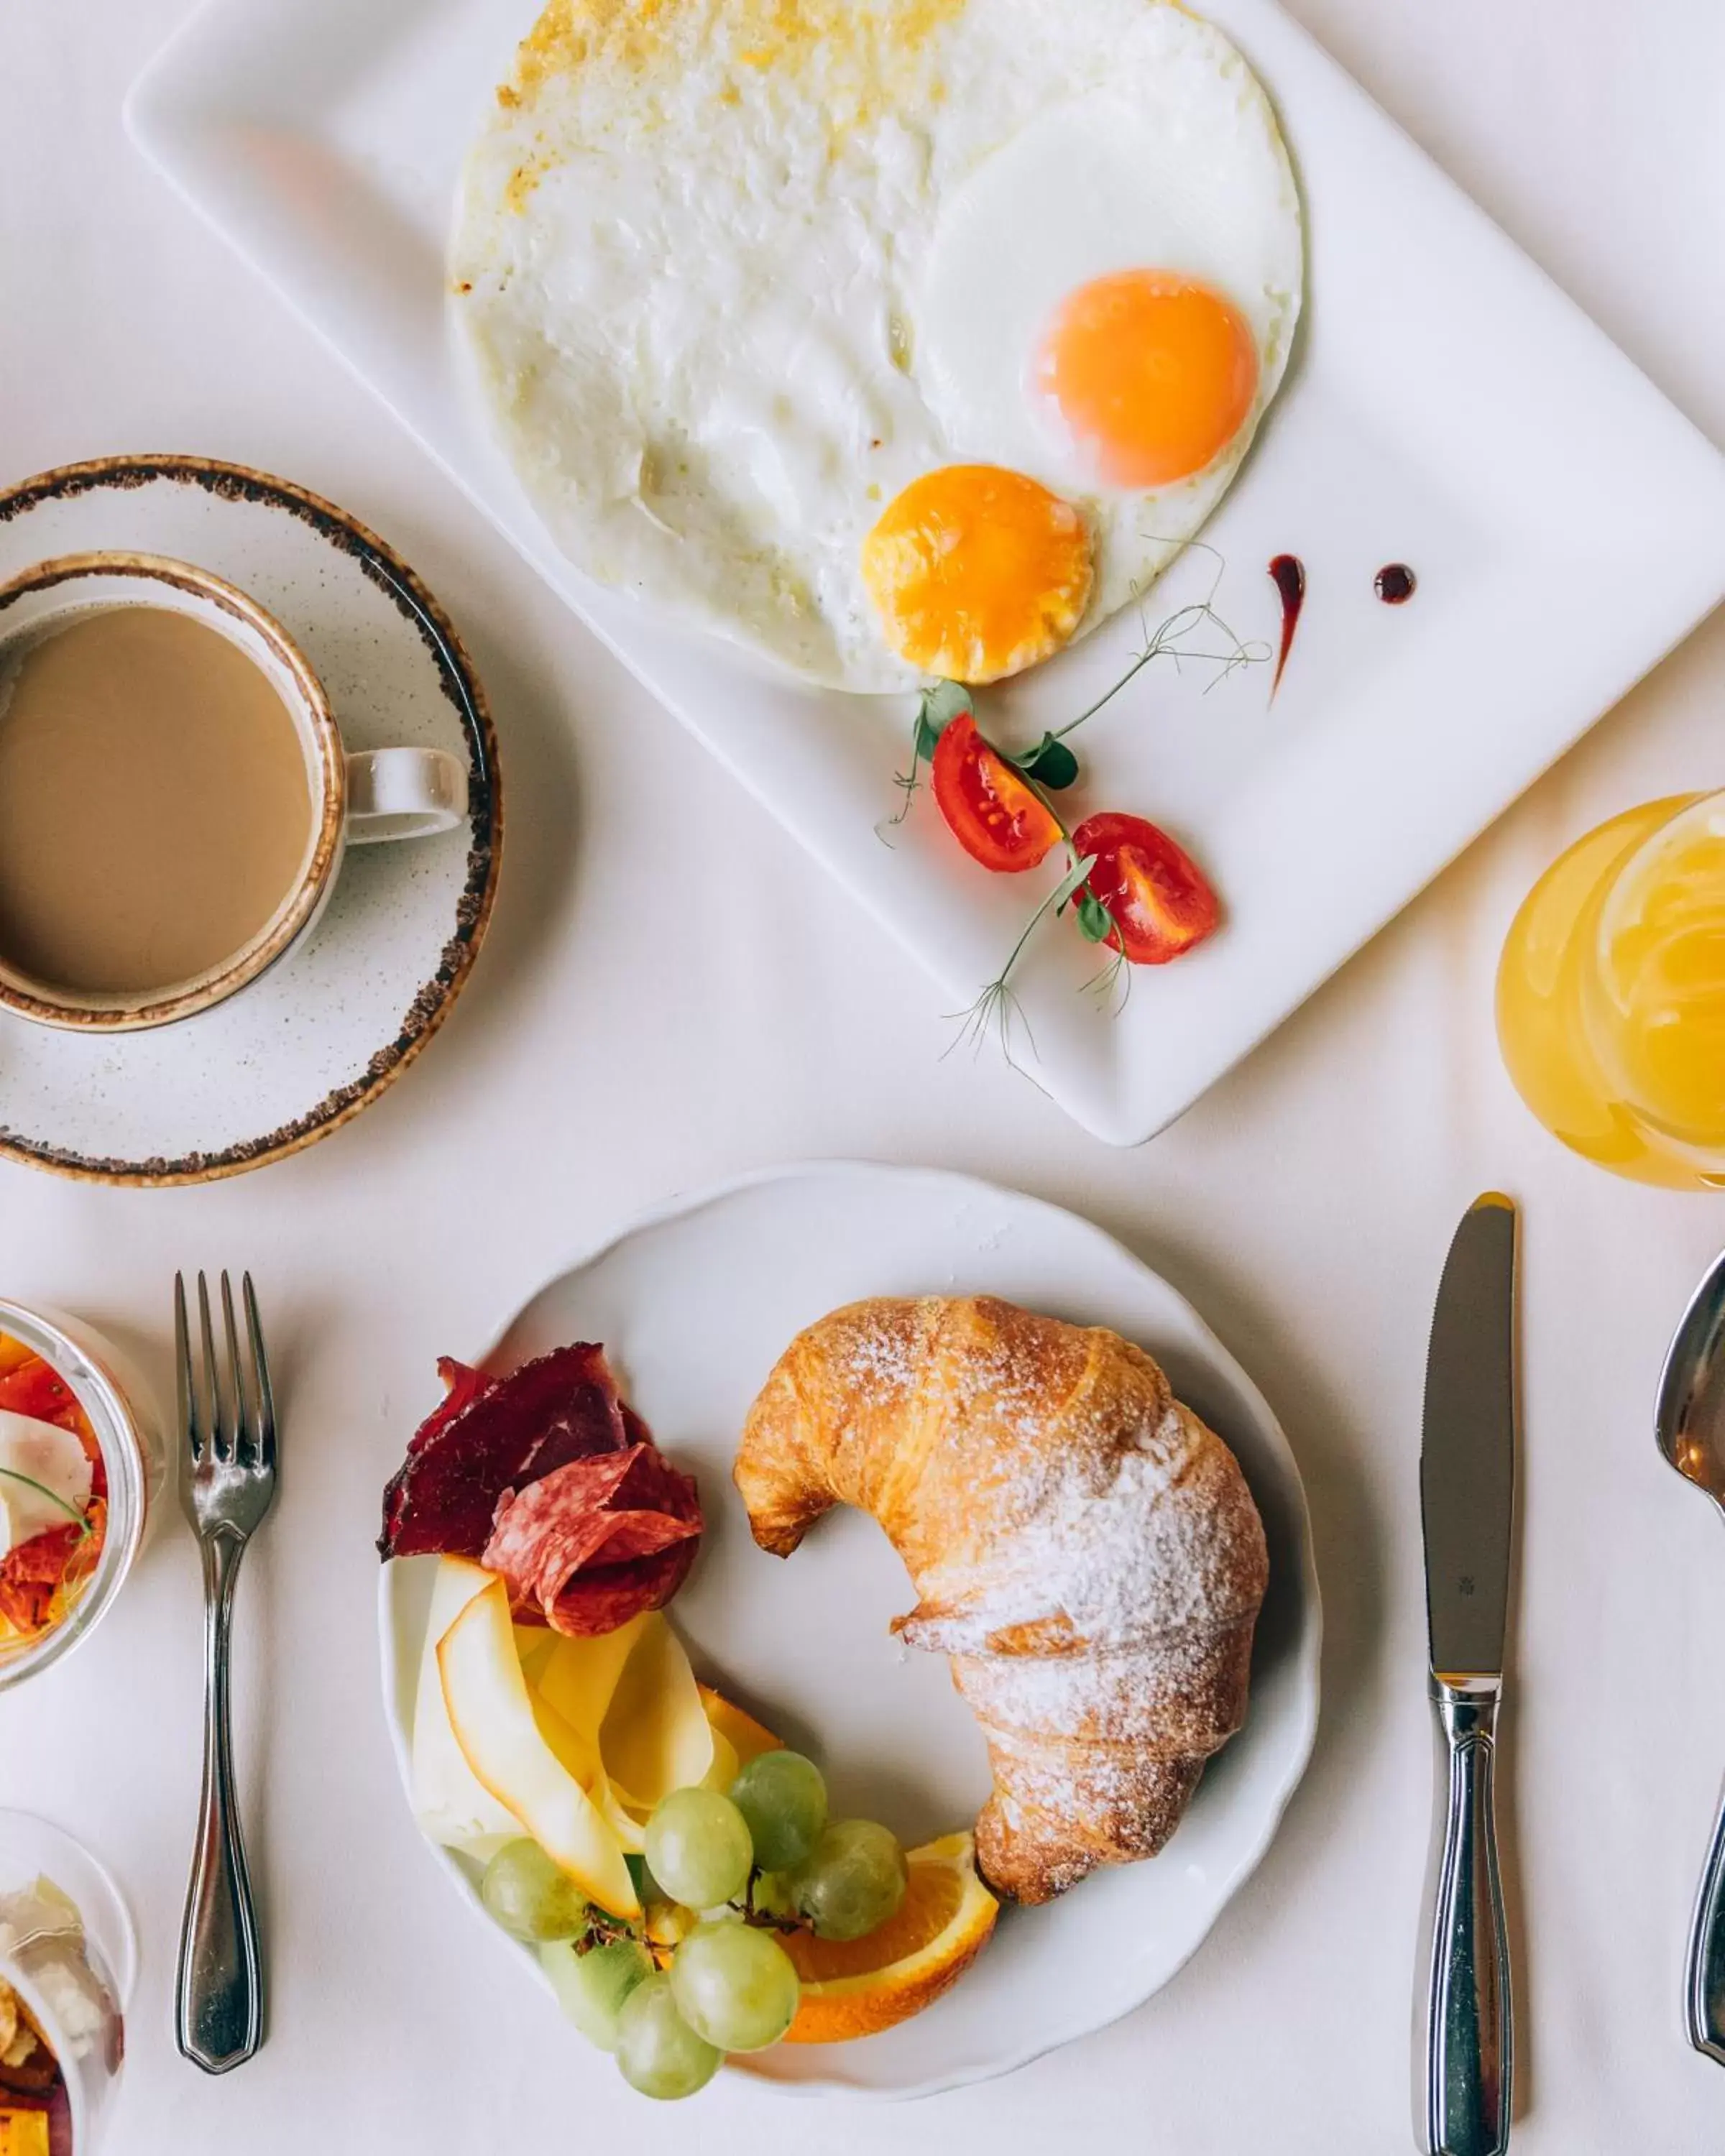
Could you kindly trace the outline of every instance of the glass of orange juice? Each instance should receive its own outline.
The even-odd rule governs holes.
[[[1625,1176],[1676,1188],[1725,1188],[1725,793],[1668,798],[1624,814],[1599,826],[1563,854],[1535,886],[1516,918],[1502,958],[1496,994],[1500,1044],[1512,1079],[1534,1115],[1574,1151]]]

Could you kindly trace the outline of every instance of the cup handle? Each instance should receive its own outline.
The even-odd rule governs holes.
[[[465,767],[455,756],[439,749],[404,747],[351,753],[347,757],[348,801],[347,839],[355,844],[429,836],[451,830],[463,822],[468,813],[468,782]]]

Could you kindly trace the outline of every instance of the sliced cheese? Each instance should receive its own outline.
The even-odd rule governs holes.
[[[541,1701],[598,1750],[600,1730],[627,1661],[652,1618],[644,1614],[610,1633],[594,1638],[572,1638],[551,1634],[555,1644],[530,1679]]]
[[[92,1491],[92,1464],[80,1438],[72,1431],[8,1410],[0,1410],[0,1557],[50,1528],[66,1527],[87,1512]]]
[[[531,1680],[548,1659],[557,1643],[558,1635],[544,1625],[531,1625],[516,1623],[514,1629],[518,1658],[524,1674]]]
[[[707,1772],[703,1778],[702,1787],[726,1793],[737,1776],[742,1763],[734,1746],[720,1728],[712,1725],[709,1716],[712,1742],[712,1758]]]
[[[634,1917],[641,1907],[618,1838],[592,1799],[544,1739],[519,1661],[506,1583],[496,1578],[469,1601],[439,1642],[437,1652],[448,1722],[475,1777],[598,1906],[614,1915]]]
[[[676,1789],[701,1784],[714,1763],[714,1738],[685,1650],[663,1615],[655,1612],[646,1624],[625,1663],[599,1731],[599,1749],[608,1779],[626,1806],[645,1820],[663,1798]]]
[[[683,1647],[662,1613],[644,1613],[614,1632],[595,1638],[562,1638],[529,1681],[547,1742],[583,1782],[626,1851],[637,1854],[644,1848],[645,1823],[659,1801],[672,1789],[711,1780],[719,1748]],[[570,1743],[589,1749],[593,1770],[587,1771],[584,1753],[571,1753]]]
[[[599,1804],[606,1779],[596,1743],[548,1707],[529,1684],[529,1694],[535,1722],[547,1748],[595,1802]]]
[[[766,1752],[781,1748],[782,1740],[715,1689],[704,1685],[699,1686],[703,1706],[717,1738],[732,1747],[741,1766]]]
[[[626,1854],[644,1856],[646,1819],[631,1810],[614,1785],[606,1781],[596,1799],[608,1823]]]
[[[429,1839],[485,1863],[506,1842],[521,1838],[518,1821],[479,1781],[466,1762],[448,1718],[437,1655],[438,1644],[467,1604],[490,1584],[493,1576],[475,1563],[445,1556],[438,1561],[418,1685],[412,1740],[411,1776],[415,1819]]]
[[[593,1830],[602,1829],[620,1853],[640,1854],[651,1810],[673,1789],[694,1785],[727,1789],[743,1759],[777,1740],[695,1681],[686,1653],[664,1615],[655,1611],[599,1638],[571,1639],[542,1627],[511,1625],[514,1681],[524,1694],[541,1748],[588,1800],[593,1818],[569,1805],[578,1823],[573,1844],[615,1892],[618,1881]],[[453,1724],[439,1648],[478,1595],[503,1586],[495,1575],[469,1560],[444,1558],[434,1584],[413,1726],[413,1779],[415,1815],[427,1836],[482,1863],[523,1831],[524,1815],[496,1778],[496,1758],[483,1779]],[[495,1720],[495,1710],[478,1707],[470,1720],[481,1730]]]
[[[626,1853],[641,1854],[644,1847],[644,1821],[635,1819],[612,1787],[600,1748],[600,1729],[625,1665],[651,1618],[644,1613],[609,1634],[591,1638],[556,1637],[556,1644],[530,1678],[536,1712],[547,1742],[583,1784]]]

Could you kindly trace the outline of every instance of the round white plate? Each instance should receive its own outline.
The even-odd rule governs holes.
[[[469,767],[468,824],[439,838],[349,850],[333,898],[316,933],[237,997],[197,1017],[146,1033],[80,1035],[0,1013],[0,1154],[86,1178],[143,1185],[203,1181],[263,1165],[326,1136],[373,1101],[424,1046],[463,986],[487,925],[501,856],[501,809],[495,739],[482,690],[452,626],[406,562],[345,512],[297,487],[244,469],[187,457],[113,458],[50,472],[0,494],[0,582],[48,557],[89,550],[136,550],[179,558],[218,572],[258,599],[303,647],[328,692],[349,749],[408,744],[442,747]]]
[[[486,1361],[501,1368],[576,1338],[603,1342],[626,1394],[674,1459],[698,1475],[708,1528],[701,1559],[672,1611],[700,1673],[824,1762],[842,1810],[880,1816],[913,1843],[971,1820],[989,1789],[984,1745],[940,1657],[901,1649],[886,1627],[913,1600],[901,1566],[873,1521],[852,1511],[830,1515],[788,1563],[757,1550],[728,1471],[747,1408],[793,1334],[834,1306],[871,1294],[991,1292],[1068,1320],[1106,1323],[1155,1353],[1173,1385],[1235,1449],[1263,1516],[1271,1551],[1271,1584],[1259,1628],[1247,1726],[1210,1766],[1177,1837],[1159,1860],[1096,1874],[1050,1907],[1008,1912],[979,1963],[943,2000],[896,2030],[840,2046],[781,2046],[747,2061],[752,2075],[794,2089],[908,2097],[988,2078],[1104,2025],[1148,1999],[1178,1970],[1263,1854],[1309,1757],[1317,1713],[1320,1609],[1302,1487],[1285,1437],[1260,1394],[1182,1296],[1095,1225],[1050,1205],[949,1173],[823,1163],[756,1177],[653,1215],[545,1287],[511,1324]],[[433,1561],[417,1558],[384,1568],[380,1606],[386,1707],[404,1779]],[[445,1868],[483,1922],[470,1867],[439,1851]]]

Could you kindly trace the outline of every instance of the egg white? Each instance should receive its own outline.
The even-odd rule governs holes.
[[[466,163],[451,254],[454,303],[499,438],[557,544],[586,573],[814,680],[863,691],[901,689],[917,677],[887,646],[858,570],[862,538],[896,492],[934,465],[983,459],[1030,473],[1080,504],[1096,541],[1096,583],[1081,634],[1141,591],[1215,506],[1282,376],[1301,300],[1301,247],[1297,192],[1268,99],[1228,40],[1170,0],[555,0]],[[1259,346],[1261,382],[1253,418],[1211,468],[1175,487],[1127,494],[1096,486],[1038,414],[1024,376],[1037,339],[1060,298],[1096,274],[1141,264],[1205,275],[1242,308]]]

